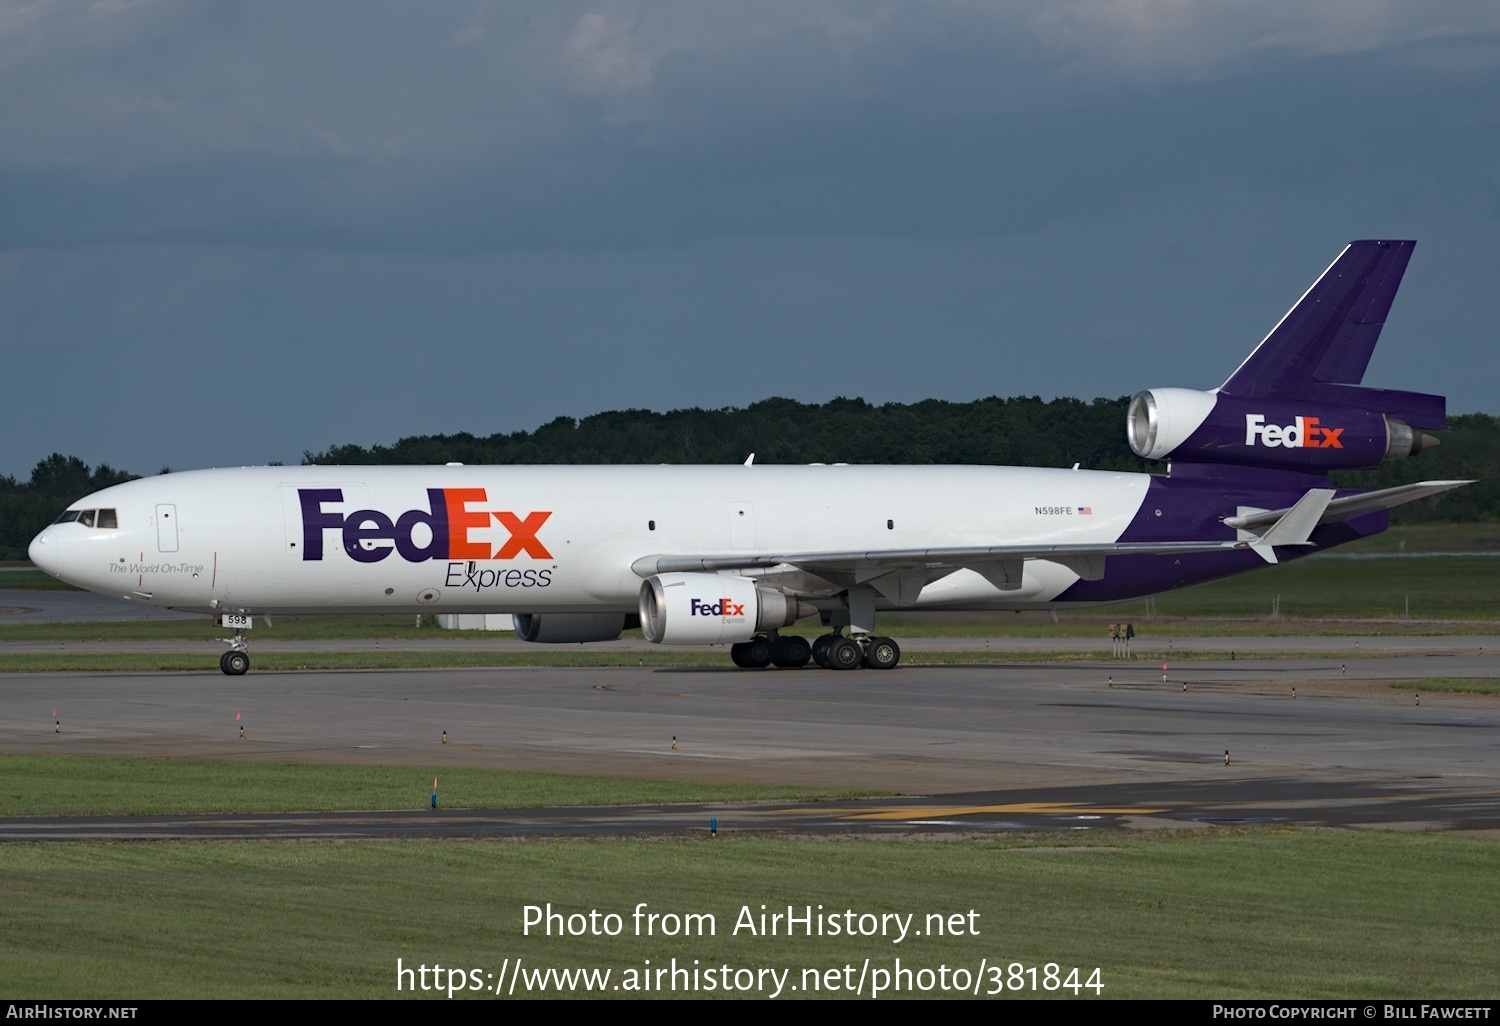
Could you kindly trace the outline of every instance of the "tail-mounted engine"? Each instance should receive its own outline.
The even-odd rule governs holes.
[[[644,636],[651,642],[671,645],[709,644],[748,641],[761,631],[779,629],[816,610],[778,591],[761,587],[749,578],[708,573],[667,573],[654,576],[643,582],[639,600],[640,620]]]
[[[1271,467],[1319,473],[1334,469],[1371,467],[1389,459],[1405,459],[1439,443],[1436,438],[1380,411],[1319,400],[1304,401],[1237,396],[1178,388],[1162,388],[1139,393],[1132,398],[1127,415],[1127,435],[1133,452],[1148,459]],[[1378,390],[1350,389],[1379,396]]]

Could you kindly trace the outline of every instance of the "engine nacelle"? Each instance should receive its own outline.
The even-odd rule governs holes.
[[[544,614],[517,614],[512,617],[517,637],[526,642],[553,644],[598,642],[618,639],[624,630],[638,625],[633,615],[617,613],[548,613]]]
[[[1134,453],[1149,459],[1256,466],[1318,472],[1334,469],[1372,467],[1387,459],[1404,459],[1438,443],[1437,439],[1378,411],[1323,401],[1249,398],[1177,388],[1143,391],[1132,398],[1127,416],[1127,436]]]
[[[787,626],[816,610],[778,591],[761,587],[749,578],[708,573],[667,573],[651,577],[642,584],[639,603],[642,634],[651,642],[672,645],[695,645],[747,641],[761,631]]]

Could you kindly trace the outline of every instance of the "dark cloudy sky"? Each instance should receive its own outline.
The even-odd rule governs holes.
[[[300,460],[303,450],[427,433],[511,431],[607,409],[741,406],[775,394],[812,402],[853,395],[877,402],[1024,394],[1114,397],[1157,385],[1216,386],[1351,238],[1418,238],[1419,245],[1366,383],[1447,393],[1451,412],[1500,412],[1495,305],[1500,283],[1500,9],[1490,0],[1274,0],[756,1],[457,3],[0,1],[0,473],[22,476],[53,450],[135,471]]]

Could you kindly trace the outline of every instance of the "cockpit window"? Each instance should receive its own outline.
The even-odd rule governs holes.
[[[107,529],[118,529],[117,510],[112,508],[93,510],[69,510],[60,515],[53,523],[58,524],[77,522],[88,528]]]

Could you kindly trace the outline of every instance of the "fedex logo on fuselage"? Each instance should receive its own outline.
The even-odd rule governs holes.
[[[695,598],[690,600],[690,615],[717,616],[732,616],[743,617],[745,613],[745,605],[741,603],[735,603],[728,597],[724,597],[715,602],[703,602]]]
[[[1345,428],[1333,428],[1320,426],[1318,417],[1296,416],[1294,424],[1283,426],[1265,423],[1265,415],[1247,414],[1245,445],[1261,444],[1270,447],[1307,448],[1343,448],[1340,438]]]
[[[303,561],[323,560],[325,532],[338,531],[344,551],[354,560],[366,563],[380,562],[394,552],[411,563],[432,560],[503,560],[526,556],[536,559],[553,558],[537,535],[552,511],[533,511],[521,516],[507,510],[489,510],[482,505],[489,502],[485,488],[427,488],[428,508],[407,510],[394,518],[380,510],[359,510],[346,514],[326,507],[344,502],[342,488],[297,489],[302,519]],[[508,539],[496,547],[489,540],[473,537],[476,532],[492,528],[497,523],[509,533]]]

